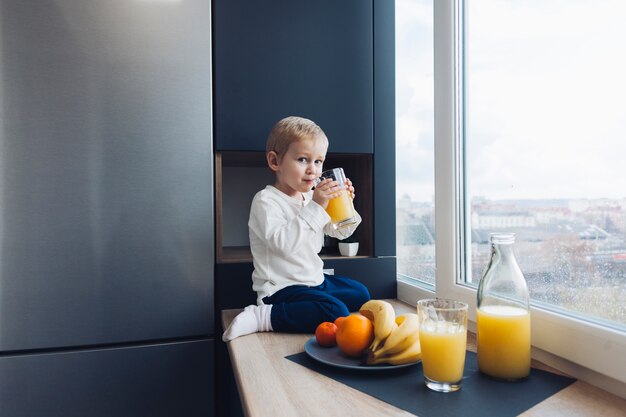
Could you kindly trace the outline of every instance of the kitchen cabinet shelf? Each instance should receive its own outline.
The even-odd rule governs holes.
[[[226,151],[215,153],[215,207],[216,263],[234,263],[251,262],[252,258],[250,253],[247,227],[250,204],[256,192],[273,183],[274,175],[267,167],[264,152]],[[358,258],[373,257],[373,227],[372,154],[328,154],[324,165],[325,169],[333,167],[343,167],[356,188],[355,208],[364,220],[356,230],[355,235],[360,244]],[[340,258],[338,251],[333,252],[331,243],[330,253],[322,254],[323,259]]]
[[[222,259],[221,263],[241,263],[252,262],[252,255],[249,246],[233,246],[229,247],[222,247]],[[324,260],[337,259],[345,258],[338,253],[332,254],[324,254],[319,256]],[[368,258],[368,256],[362,255],[359,255],[348,258],[351,259]]]

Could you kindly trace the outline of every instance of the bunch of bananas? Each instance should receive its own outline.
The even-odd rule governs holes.
[[[364,354],[364,362],[369,365],[384,364],[382,363],[397,365],[415,362],[421,359],[421,350],[419,340],[418,315],[410,313],[397,316],[391,304],[382,300],[370,300],[361,306],[359,313],[369,318],[374,323],[374,340]]]

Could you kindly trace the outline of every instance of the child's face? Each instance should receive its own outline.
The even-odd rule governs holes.
[[[276,180],[275,187],[290,196],[297,197],[302,193],[310,191],[314,185],[314,180],[321,175],[323,163],[327,152],[327,144],[324,140],[316,139],[305,139],[298,142],[291,143],[280,161],[276,161],[275,165],[270,164],[270,168],[276,172]]]

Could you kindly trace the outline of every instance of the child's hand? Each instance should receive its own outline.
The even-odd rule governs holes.
[[[325,209],[326,209],[328,205],[328,201],[332,199],[340,196],[342,190],[339,186],[337,182],[331,179],[327,178],[320,182],[315,188],[312,199],[318,204]]]
[[[350,179],[348,178],[346,178],[346,185],[349,192],[349,194],[352,200],[354,200],[355,196],[355,189]]]

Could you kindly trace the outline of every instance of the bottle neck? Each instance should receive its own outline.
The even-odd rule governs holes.
[[[513,245],[509,243],[503,244],[505,243],[493,243],[492,246],[492,250],[498,254],[502,257],[509,257],[513,256]]]

